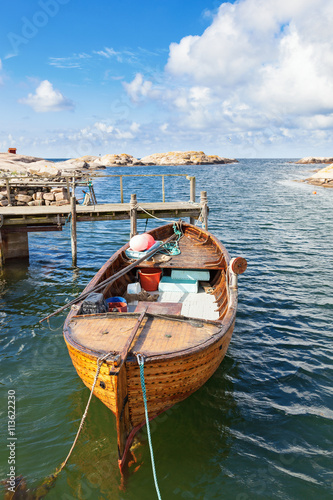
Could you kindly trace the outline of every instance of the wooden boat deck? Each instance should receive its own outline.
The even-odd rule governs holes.
[[[204,241],[202,242],[194,240],[188,237],[182,237],[179,242],[179,246],[181,253],[178,255],[173,255],[170,261],[162,262],[158,263],[158,267],[163,268],[196,269],[218,269],[223,268],[224,258],[217,254],[216,249],[213,245],[207,244]],[[153,261],[145,261],[137,267],[156,267]]]
[[[209,340],[215,335],[219,334],[221,329],[220,325],[203,321],[182,319],[182,317],[172,317],[154,316],[147,313],[133,341],[132,353],[137,352],[149,357],[159,355],[174,354],[200,346]],[[119,354],[137,322],[139,314],[135,313],[106,313],[108,314],[74,316],[69,325],[69,336],[75,345],[89,353],[108,354],[106,353]]]

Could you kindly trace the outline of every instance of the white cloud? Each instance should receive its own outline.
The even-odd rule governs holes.
[[[119,53],[117,52],[112,48],[105,47],[104,50],[98,51],[93,51],[93,53],[104,57],[106,58],[110,58],[115,56],[119,56]]]
[[[66,57],[50,57],[49,60],[49,64],[58,68],[73,69],[82,69],[84,60],[92,58],[93,57],[89,54],[85,53],[81,53],[77,54],[74,54],[70,56]]]
[[[111,134],[113,132],[114,128],[114,127],[110,125],[106,125],[105,123],[97,122],[94,124],[94,128],[99,131],[107,134]]]
[[[235,3],[222,3],[211,24],[201,36],[186,36],[178,43],[171,43],[165,81],[169,88],[172,80],[172,92],[165,90],[164,94],[179,113],[178,117],[185,126],[205,130],[209,127],[225,128],[236,133],[241,131],[258,130],[264,127],[276,127],[276,132],[283,136],[282,127],[297,128],[303,119],[316,115],[312,121],[314,127],[324,127],[330,123],[333,110],[333,39],[330,32],[333,19],[333,3],[322,0],[241,0]],[[136,78],[133,91],[134,95],[138,94],[145,78],[141,75],[140,81]],[[153,81],[146,94],[150,97]]]
[[[132,124],[130,126],[130,130],[134,133],[135,133],[139,132],[140,128],[140,124],[136,122],[132,122]]]
[[[74,103],[70,100],[65,97],[59,90],[53,88],[53,85],[47,80],[43,80],[36,89],[35,94],[29,94],[28,97],[20,99],[19,102],[27,105],[31,107],[36,112],[54,112],[59,111],[74,110]]]
[[[153,86],[152,82],[148,80],[144,80],[142,73],[137,73],[134,79],[129,83],[123,81],[123,85],[127,93],[132,100],[132,101],[137,102],[144,97],[151,96],[153,91]]]

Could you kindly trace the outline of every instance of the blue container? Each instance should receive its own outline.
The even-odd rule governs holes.
[[[109,311],[110,311],[117,312],[115,311],[123,312],[127,312],[127,302],[125,298],[117,296],[118,297],[113,297],[106,299],[106,301],[108,305]]]

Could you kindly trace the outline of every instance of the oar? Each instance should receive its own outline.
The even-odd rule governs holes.
[[[123,269],[119,271],[109,278],[100,283],[90,290],[86,292],[81,294],[78,298],[74,299],[46,317],[40,320],[39,323],[41,323],[46,320],[61,312],[72,305],[77,303],[86,298],[91,293],[96,292],[104,288],[106,285],[111,283],[128,272],[142,262],[146,260],[156,253],[158,250],[177,236],[178,235],[174,234],[165,241],[139,259],[134,262]]]

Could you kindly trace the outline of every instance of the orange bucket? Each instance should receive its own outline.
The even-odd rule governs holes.
[[[158,290],[158,285],[160,281],[162,272],[160,269],[152,268],[146,268],[139,271],[139,276],[141,285],[144,290],[149,291],[154,291]]]

